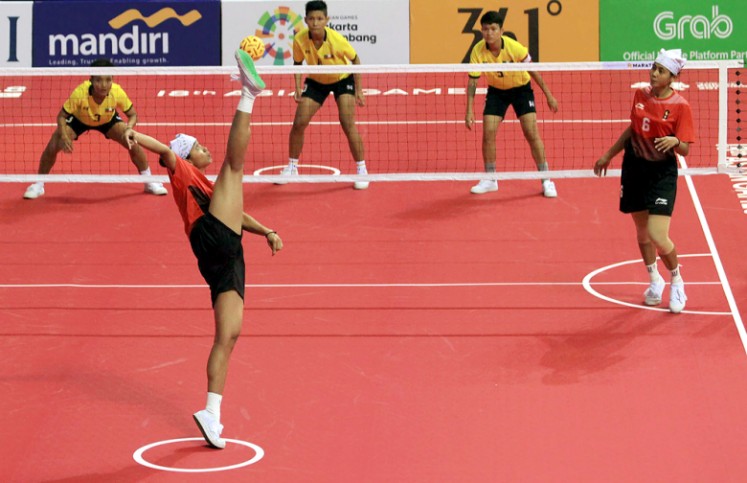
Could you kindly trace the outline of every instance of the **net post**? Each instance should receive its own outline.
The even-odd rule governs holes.
[[[718,103],[718,130],[717,153],[717,166],[720,168],[727,166],[727,160],[728,108],[728,65],[720,65],[718,69],[718,84],[719,88]]]

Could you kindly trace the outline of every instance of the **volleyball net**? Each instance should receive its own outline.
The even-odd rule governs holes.
[[[542,92],[533,81],[538,123],[552,177],[593,177],[592,164],[610,147],[629,124],[634,90],[648,84],[650,62],[608,62],[604,63],[556,63],[469,65],[392,65],[346,66],[343,71],[360,74],[366,106],[356,108],[356,124],[362,138],[369,176],[357,176],[347,137],[342,130],[334,97],[330,96],[306,129],[299,170],[292,182],[447,180],[473,180],[486,178],[482,160],[482,113],[487,86],[485,76],[480,79],[474,105],[475,125],[469,131],[465,124],[468,72],[532,70],[539,72],[559,103],[559,111],[552,113]],[[0,162],[0,182],[64,181],[83,182],[142,182],[123,147],[92,130],[80,136],[71,153],[60,153],[51,175],[37,175],[39,158],[56,127],[56,116],[75,87],[93,75],[110,75],[127,92],[138,114],[137,129],[167,144],[179,132],[193,135],[213,153],[214,162],[207,174],[216,174],[223,159],[229,128],[241,91],[235,67],[193,68],[115,68],[9,69],[0,72],[0,141],[4,150]],[[743,63],[739,61],[689,62],[674,86],[691,103],[698,138],[686,160],[686,174],[733,172],[747,153],[742,135]],[[252,121],[252,138],[246,155],[245,182],[275,182],[288,161],[289,137],[297,107],[294,97],[294,74],[340,73],[340,67],[314,66],[257,68],[268,86],[255,103]],[[514,111],[510,107],[497,135],[497,172],[488,176],[495,179],[538,178],[532,155]],[[156,156],[148,153],[154,181],[166,181],[165,171],[158,166]],[[608,174],[614,175],[622,159],[616,159]]]

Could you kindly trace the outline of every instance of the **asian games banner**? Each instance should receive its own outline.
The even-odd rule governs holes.
[[[358,54],[363,64],[404,64],[410,62],[409,41],[409,2],[405,0],[359,0],[335,1],[326,1],[330,19],[328,26],[336,30],[346,37]],[[295,34],[306,27],[304,20],[306,2],[294,1],[285,2],[224,0],[222,4],[222,65],[235,65],[233,54],[241,40],[248,35],[255,35],[265,40],[266,52],[263,58],[256,63],[260,65],[292,65],[292,44]]]

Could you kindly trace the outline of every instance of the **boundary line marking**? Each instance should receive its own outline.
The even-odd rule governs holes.
[[[746,355],[747,353],[747,333],[727,277],[707,220],[698,195],[695,189],[694,183],[690,175],[686,175],[685,178],[692,200],[712,257],[731,312],[732,317],[739,335]],[[682,167],[687,169],[686,158],[679,156]]]

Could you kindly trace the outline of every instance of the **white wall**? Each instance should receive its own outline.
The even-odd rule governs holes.
[[[4,2],[0,1],[0,66],[11,67],[30,67],[32,63],[32,21],[33,1],[22,1]],[[15,50],[11,51],[12,42],[15,46]],[[13,32],[13,25],[15,25],[15,32]]]

